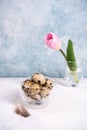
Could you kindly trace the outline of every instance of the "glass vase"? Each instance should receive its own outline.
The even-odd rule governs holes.
[[[67,61],[66,68],[65,77],[67,82],[67,86],[70,86],[75,87],[79,85],[81,80],[83,76],[82,69],[82,62],[81,61],[76,63],[77,62]],[[74,69],[74,67],[75,67],[75,68]],[[71,68],[73,69],[70,69]]]

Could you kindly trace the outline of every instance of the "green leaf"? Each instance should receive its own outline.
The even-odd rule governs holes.
[[[68,42],[67,51],[67,61],[76,61],[74,51],[73,47],[73,43],[69,38]]]
[[[67,63],[71,71],[75,71],[77,69],[76,60],[73,47],[73,43],[69,38],[67,48]]]

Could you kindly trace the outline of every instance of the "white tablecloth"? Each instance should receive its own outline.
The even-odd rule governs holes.
[[[67,87],[64,85],[65,83],[63,79],[54,79],[55,83],[54,89],[49,101],[47,107],[43,108],[31,108],[27,107],[29,112],[30,112],[31,116],[27,118],[25,118],[19,115],[15,114],[15,112],[14,111],[17,104],[22,102],[20,95],[19,95],[17,87],[19,87],[21,79],[22,80],[24,80],[24,78],[0,78],[0,130],[87,130],[87,79],[82,79],[80,86],[76,87]]]

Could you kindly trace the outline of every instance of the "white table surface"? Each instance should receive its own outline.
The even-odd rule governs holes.
[[[27,118],[22,117],[19,115],[15,114],[14,110],[17,104],[22,102],[20,95],[19,95],[17,87],[20,85],[20,81],[26,79],[24,78],[0,78],[0,130],[87,130],[87,79],[82,79],[81,82],[80,86],[76,87],[67,87],[66,88],[64,79],[54,79],[54,80],[56,84],[54,87],[54,89],[49,101],[48,106],[44,108],[40,108],[36,109],[37,108],[31,108],[27,107],[29,112],[30,112],[31,116]]]

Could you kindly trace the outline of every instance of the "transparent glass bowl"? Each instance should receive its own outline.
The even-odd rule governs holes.
[[[30,86],[26,87],[28,86],[24,86],[24,82],[30,79],[28,77],[27,79],[20,82],[20,87],[19,85],[18,90],[22,99],[24,103],[30,107],[36,107],[34,108],[38,107],[36,108],[41,107],[46,107],[48,104],[49,98],[52,93],[54,87],[54,83],[52,79],[47,77],[47,79],[52,81],[52,83],[50,87],[49,87],[45,85],[40,85],[40,86],[35,83],[31,86],[33,87]],[[36,89],[35,87],[36,84]]]

